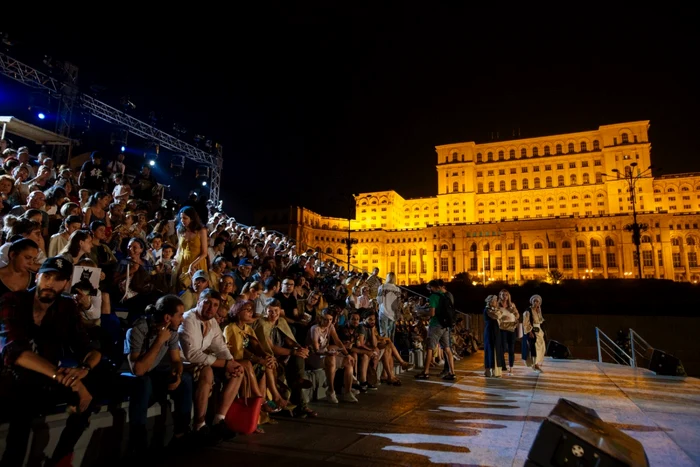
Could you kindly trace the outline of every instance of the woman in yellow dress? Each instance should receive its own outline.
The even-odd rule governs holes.
[[[207,229],[202,223],[195,209],[190,206],[185,206],[178,213],[179,221],[177,228],[178,246],[175,260],[176,260],[177,267],[172,276],[173,282],[178,292],[187,289],[191,283],[191,278],[197,270],[202,270],[207,271],[207,265],[206,261],[208,248],[207,239]]]

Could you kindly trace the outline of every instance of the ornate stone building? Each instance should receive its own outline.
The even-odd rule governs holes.
[[[481,144],[470,142],[436,146],[438,193],[431,198],[405,199],[393,191],[363,193],[356,197],[356,216],[349,223],[357,243],[353,247],[353,266],[366,269],[379,266],[381,273],[396,271],[400,283],[418,283],[435,278],[448,279],[462,271],[486,280],[520,281],[546,277],[548,269],[557,269],[569,278],[614,278],[637,277],[636,256],[631,234],[624,227],[632,222],[632,198],[629,191],[629,176],[635,180],[637,221],[648,225],[648,230],[642,233],[641,256],[644,277],[697,282],[700,278],[697,247],[700,241],[700,173],[652,177],[648,120],[601,126],[593,131]],[[303,248],[309,247],[345,262],[348,254],[343,241],[347,236],[348,220],[321,216],[304,208],[292,208],[276,226],[269,217],[256,219],[257,223],[279,228],[297,238]]]

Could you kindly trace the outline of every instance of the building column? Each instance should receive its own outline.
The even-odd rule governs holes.
[[[652,257],[654,268],[654,275],[655,279],[659,279],[660,275],[658,263],[658,251],[655,247],[653,242],[652,245]]]
[[[514,281],[519,282],[522,276],[521,273],[521,260],[522,256],[521,243],[521,235],[517,233],[514,237],[515,251],[515,260]]]
[[[607,257],[607,246],[605,245],[605,241],[604,239],[603,243],[600,248],[601,259],[601,263],[603,267],[603,275],[605,279],[609,278],[608,268]]]

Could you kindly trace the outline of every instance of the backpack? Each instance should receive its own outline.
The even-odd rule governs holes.
[[[440,294],[440,298],[438,306],[436,310],[435,314],[440,325],[444,328],[450,328],[454,326],[456,321],[456,312],[453,304],[447,296]]]

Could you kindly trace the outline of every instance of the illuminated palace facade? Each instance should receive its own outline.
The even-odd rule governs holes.
[[[347,252],[344,242],[349,224],[356,243],[352,246],[353,266],[364,269],[379,267],[381,275],[394,270],[400,283],[413,284],[436,278],[449,279],[462,271],[475,278],[515,282],[546,277],[548,269],[557,269],[567,278],[625,278],[638,276],[635,247],[625,226],[632,223],[632,204],[626,175],[631,173],[636,179],[636,207],[639,223],[648,224],[648,230],[642,233],[641,256],[643,277],[695,282],[700,280],[698,253],[700,238],[700,173],[669,175],[654,178],[646,169],[651,166],[651,144],[648,138],[649,121],[639,121],[602,126],[591,131],[481,144],[469,142],[436,146],[438,195],[424,198],[405,199],[393,190],[356,195],[355,219],[328,218],[303,208],[291,208],[288,232],[303,245],[346,262]]]

